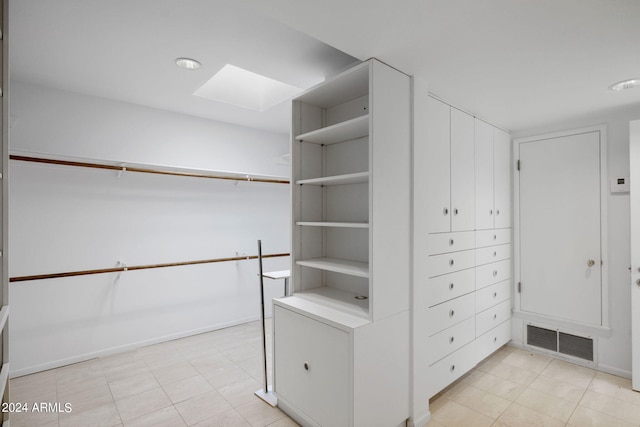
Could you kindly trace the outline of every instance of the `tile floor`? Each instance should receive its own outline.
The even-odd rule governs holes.
[[[11,380],[11,402],[50,402],[71,403],[73,411],[69,413],[12,413],[11,427],[176,427],[183,426],[266,427],[292,427],[298,425],[283,413],[255,397],[254,392],[262,386],[259,322],[247,324],[143,348],[122,354],[92,360]],[[511,426],[516,427],[539,426],[640,426],[640,393],[631,391],[629,380],[571,364],[560,360],[510,347],[504,347],[454,384],[431,400],[432,419],[427,427]]]

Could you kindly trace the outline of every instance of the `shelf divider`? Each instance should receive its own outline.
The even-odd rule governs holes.
[[[358,277],[369,278],[369,263],[333,258],[313,258],[315,259],[297,260],[296,264],[317,269],[335,272]]]
[[[369,135],[369,116],[368,114],[329,126],[299,135],[294,138],[298,141],[301,141],[327,145],[359,138]]]

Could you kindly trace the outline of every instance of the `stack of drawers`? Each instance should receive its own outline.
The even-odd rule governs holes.
[[[428,308],[426,312],[423,337],[427,340],[427,360],[429,376],[429,397],[433,396],[462,375],[510,339],[511,291],[510,229],[472,231],[436,234],[429,235],[428,250],[428,278],[424,295]]]

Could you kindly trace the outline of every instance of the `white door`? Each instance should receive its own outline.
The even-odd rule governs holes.
[[[451,227],[451,231],[460,231],[473,230],[475,225],[475,183],[474,166],[475,160],[474,151],[474,118],[468,114],[451,107]]]
[[[602,325],[601,234],[601,186],[600,131],[594,131],[579,134],[519,142],[519,250],[520,256],[521,310],[568,321],[594,325]]]
[[[494,128],[494,148],[494,214],[495,228],[507,228],[511,227],[511,173],[512,169],[511,156],[511,138],[509,134],[499,129]]]
[[[632,316],[632,358],[633,362],[632,371],[632,383],[633,389],[640,391],[640,120],[635,120],[630,123],[630,203],[631,212],[630,214],[631,222],[631,266],[632,270],[631,274]]]
[[[426,178],[424,184],[425,191],[428,196],[428,203],[426,208],[428,229],[430,233],[451,231],[451,219],[450,206],[451,202],[450,187],[451,182],[450,177],[450,106],[431,97],[427,97],[427,103],[420,103],[421,99],[416,99],[415,115],[420,122],[416,128],[426,132],[424,137],[425,145],[415,148],[415,152],[421,155],[420,161],[424,166]],[[416,135],[416,141],[422,141],[421,135]]]
[[[494,138],[492,126],[476,118],[475,123],[475,228],[478,230],[494,228]]]

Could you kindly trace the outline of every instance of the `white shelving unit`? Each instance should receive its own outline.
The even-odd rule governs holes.
[[[292,274],[293,296],[274,300],[274,389],[282,409],[304,426],[400,426],[409,417],[410,243],[411,82],[408,76],[376,60],[369,60],[302,94],[293,100],[292,159]],[[382,371],[385,379],[383,388],[377,383]]]

